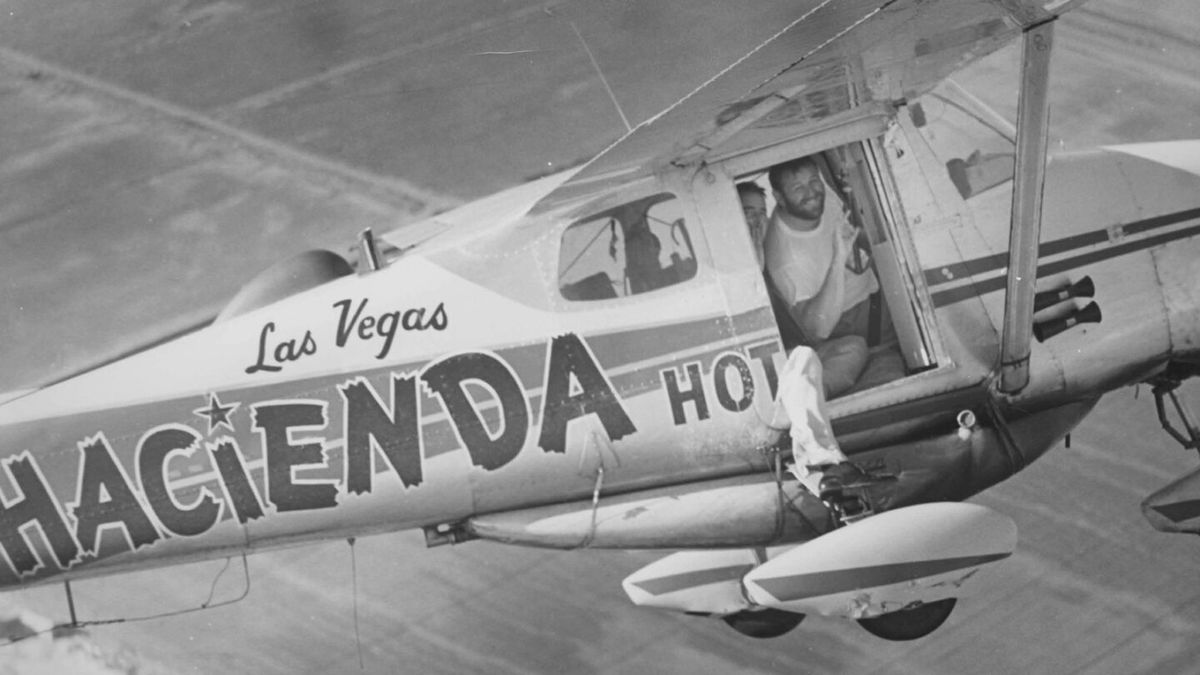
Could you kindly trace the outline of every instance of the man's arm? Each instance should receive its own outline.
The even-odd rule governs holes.
[[[795,303],[789,309],[790,315],[808,338],[819,341],[827,339],[841,317],[845,293],[845,274],[843,270],[850,248],[845,233],[840,232],[834,239],[834,253],[820,290],[812,297]]]
[[[844,296],[844,274],[828,274],[824,283],[816,296],[793,304],[789,311],[791,315],[806,336],[813,340],[822,341],[828,338],[841,316],[842,300]]]

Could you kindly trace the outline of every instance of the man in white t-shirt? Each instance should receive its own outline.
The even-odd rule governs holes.
[[[825,209],[826,186],[815,160],[806,156],[770,168],[769,179],[776,202],[764,243],[765,266],[770,282],[813,350],[797,346],[780,375],[780,385],[772,426],[790,428],[795,462],[791,469],[803,485],[827,503],[842,502],[844,489],[860,489],[881,479],[870,476],[844,456],[833,433],[823,401],[852,389],[867,364],[871,297],[880,287],[870,267],[857,271],[848,266],[857,232],[836,199],[835,208]]]
[[[832,398],[852,388],[866,366],[868,353],[867,339],[870,323],[870,296],[880,288],[874,274],[869,268],[857,273],[847,266],[858,231],[851,225],[837,199],[833,208],[826,209],[826,187],[816,162],[810,157],[803,157],[771,167],[769,179],[777,204],[772,214],[764,246],[765,267],[776,292],[807,341],[816,351],[824,369],[825,394]]]

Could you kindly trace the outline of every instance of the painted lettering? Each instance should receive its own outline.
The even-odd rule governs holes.
[[[423,329],[424,308],[410,309],[404,312],[403,317],[402,325],[405,330],[419,330]]]
[[[430,328],[439,331],[445,330],[448,326],[448,316],[445,308],[444,303],[439,303],[435,308],[429,320],[426,325],[426,328]]]
[[[246,429],[261,447],[262,467],[253,469],[239,444],[231,415],[242,403],[224,404],[212,393],[205,408],[173,410],[172,420],[189,413],[207,420],[207,435],[178,421],[154,426],[137,438],[123,428],[119,437],[138,441],[120,449],[127,467],[101,431],[79,442],[72,502],[58,500],[30,451],[0,460],[0,554],[16,575],[28,575],[55,561],[63,570],[96,557],[137,550],[166,537],[198,537],[227,519],[244,525],[269,513],[336,508],[340,495],[367,495],[374,491],[382,457],[405,490],[425,485],[423,407],[418,381],[440,402],[450,426],[474,467],[493,472],[515,461],[533,432],[529,397],[513,366],[492,352],[454,353],[428,365],[418,373],[357,376],[337,386],[341,400],[341,430],[329,431],[331,401],[322,398],[249,402],[250,428]],[[638,431],[617,390],[586,341],[573,332],[553,337],[545,346],[538,444],[547,453],[566,453],[568,434],[572,421],[594,416],[611,440],[620,440]],[[366,301],[344,302],[336,338],[346,343],[378,340],[383,354],[398,331],[440,329],[447,324],[444,306],[372,314]],[[754,383],[746,357],[730,352],[713,363],[714,393],[723,409],[743,411],[754,398]],[[318,343],[309,331],[295,339],[283,339],[271,321],[261,327],[256,362],[246,372],[276,372],[292,361],[315,352]],[[661,371],[677,422],[684,424],[688,402],[702,420],[710,415],[700,363]],[[304,382],[309,391],[328,391],[326,383]],[[325,448],[340,443],[343,453],[327,455]],[[537,353],[521,349],[522,359],[537,358]],[[325,435],[339,431],[342,437],[327,442]],[[136,419],[145,411],[139,408],[125,417]],[[223,425],[228,435],[212,438]]]
[[[162,526],[172,533],[183,536],[196,536],[209,530],[219,519],[222,507],[207,487],[201,487],[198,496],[190,506],[179,504],[166,481],[166,472],[169,459],[175,453],[189,458],[199,449],[201,437],[193,430],[180,426],[170,426],[153,430],[144,436],[138,445],[137,458],[139,481],[146,498]]]
[[[282,341],[276,345],[274,352],[274,358],[279,363],[283,363],[295,361],[305,356],[311,355],[316,353],[316,343],[310,331],[306,331],[302,340],[298,347],[294,339]]]
[[[346,299],[333,303],[334,307],[340,308],[340,313],[337,327],[335,340],[338,347],[345,347],[352,333],[354,327],[358,322],[366,305],[367,301],[364,297],[358,304],[354,311],[353,317],[349,314],[352,300]]]
[[[426,320],[426,307],[410,308],[402,312],[398,310],[380,313],[375,315],[366,313],[369,300],[363,297],[356,305],[349,299],[339,300],[332,305],[339,310],[335,338],[336,345],[340,348],[345,347],[353,336],[364,342],[377,340],[381,343],[375,359],[385,359],[390,353],[399,330],[409,331],[444,330],[448,323],[444,303],[439,303]]]
[[[157,540],[160,535],[103,434],[99,434],[92,439],[80,444],[81,463],[76,498],[71,511],[76,522],[76,537],[83,553],[98,553],[101,530],[112,527],[119,528],[125,535],[129,548],[134,550]]]
[[[270,333],[275,330],[275,326],[274,322],[268,322],[261,328],[259,339],[257,357],[255,363],[245,369],[246,374],[251,374],[262,371],[265,372],[277,372],[283,369],[281,366],[266,364],[265,362],[267,347],[267,338]]]
[[[637,430],[587,345],[574,332],[552,338],[548,351],[539,445],[544,451],[562,453],[566,451],[567,428],[570,421],[592,414],[597,415],[611,440],[619,440]]]
[[[749,356],[753,359],[759,361],[763,368],[766,375],[768,387],[772,400],[777,397],[778,387],[778,376],[773,356],[781,351],[779,344],[773,341],[751,347],[748,351]]]
[[[405,487],[415,487],[422,482],[422,451],[420,433],[420,417],[415,376],[393,376],[390,412],[384,406],[367,380],[360,378],[339,388],[345,404],[344,427],[346,475],[345,486],[348,493],[359,494],[371,492],[374,472],[374,450],[378,449],[388,461]]]
[[[381,359],[388,355],[391,349],[399,327],[400,316],[400,312],[388,312],[380,315],[377,321],[377,331],[383,340],[379,353],[375,357]]]
[[[253,374],[257,372],[277,372],[281,370],[284,364],[296,361],[306,356],[317,354],[317,345],[314,337],[310,331],[306,331],[298,344],[296,339],[279,340],[272,349],[268,347],[268,337],[275,329],[275,322],[268,322],[261,328],[256,362],[244,370],[248,374]],[[274,363],[265,362],[269,350]]]
[[[684,367],[689,383],[688,389],[681,389],[679,382],[679,376],[674,368],[662,370],[661,374],[662,380],[666,388],[673,416],[674,424],[681,425],[687,422],[684,406],[687,402],[693,404],[699,420],[709,419],[709,411],[699,363],[688,363]]]
[[[521,384],[508,365],[494,355],[475,352],[468,352],[448,357],[428,366],[421,376],[426,385],[439,396],[450,417],[459,439],[468,451],[474,465],[487,470],[495,470],[512,461],[522,448],[528,435],[529,419],[528,407]],[[491,391],[496,400],[496,406],[487,408],[486,412],[500,429],[494,435],[490,432],[480,411],[467,393],[466,384],[476,381]]]
[[[720,356],[714,364],[712,371],[714,387],[718,402],[725,410],[732,412],[740,412],[746,410],[752,403],[755,392],[755,383],[749,365],[739,354],[730,352]],[[735,371],[736,381],[740,383],[740,397],[735,399],[730,392],[728,376],[730,368]]]
[[[32,525],[36,526],[49,546],[60,568],[66,569],[79,554],[79,547],[35,460],[29,452],[25,451],[2,462],[3,467],[18,496],[12,499],[0,499],[0,548],[8,564],[17,575],[25,575],[36,571],[43,565],[32,545]]]
[[[231,504],[238,520],[242,524],[264,516],[263,506],[247,471],[245,461],[234,439],[226,437],[221,439],[214,445],[207,446],[221,476],[221,481],[227,497],[227,503]]]
[[[266,492],[268,501],[280,512],[329,508],[337,505],[338,486],[332,482],[295,479],[294,472],[297,467],[324,465],[325,459],[322,438],[309,438],[292,442],[292,429],[323,429],[327,423],[323,402],[274,402],[253,406],[253,426],[261,433],[267,469]]]

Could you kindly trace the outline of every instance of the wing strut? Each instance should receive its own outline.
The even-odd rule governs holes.
[[[1016,145],[1017,149],[1010,230],[1009,263],[1001,351],[999,391],[1006,394],[1016,394],[1028,384],[1030,351],[1045,169],[1046,162],[1049,109],[1049,70],[1053,39],[1053,19],[1027,29],[1024,34]]]

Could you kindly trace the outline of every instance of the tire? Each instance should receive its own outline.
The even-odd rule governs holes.
[[[758,639],[775,638],[783,635],[795,628],[804,619],[805,615],[776,609],[766,609],[755,611],[744,610],[722,618],[728,625],[741,634]]]
[[[857,620],[864,629],[880,638],[893,641],[907,641],[922,638],[937,629],[946,621],[956,604],[957,598],[948,598],[943,600],[927,603],[911,608],[885,614],[875,617]]]

